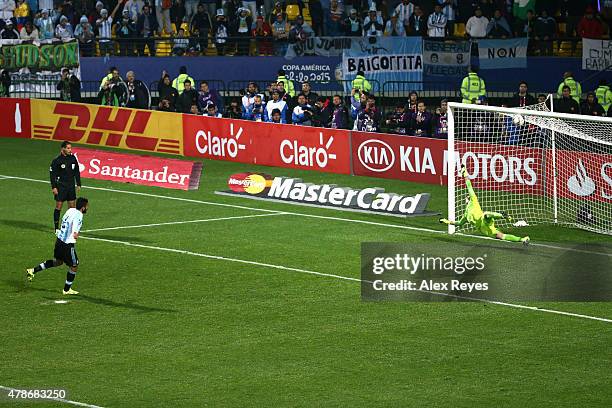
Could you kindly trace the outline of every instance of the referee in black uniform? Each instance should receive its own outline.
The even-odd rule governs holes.
[[[56,232],[59,228],[59,223],[62,206],[64,201],[68,201],[69,208],[74,208],[77,192],[79,192],[81,187],[80,171],[78,161],[72,154],[70,142],[64,141],[61,145],[60,155],[55,158],[51,163],[50,168],[50,181],[56,204],[54,211],[54,224]]]

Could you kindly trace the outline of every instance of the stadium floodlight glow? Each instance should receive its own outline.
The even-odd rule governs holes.
[[[545,103],[518,109],[456,103],[449,103],[448,122],[448,219],[454,221],[457,214],[463,213],[467,191],[459,172],[462,165],[466,166],[483,208],[508,212],[517,222],[515,226],[549,224],[579,228],[598,233],[612,235],[612,118],[553,113]],[[455,233],[455,226],[449,225],[449,234]]]

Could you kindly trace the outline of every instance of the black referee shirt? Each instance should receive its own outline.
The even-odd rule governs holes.
[[[64,156],[60,154],[51,162],[50,169],[50,179],[52,188],[73,188],[76,180],[76,185],[81,186],[80,171],[77,159],[72,155]]]

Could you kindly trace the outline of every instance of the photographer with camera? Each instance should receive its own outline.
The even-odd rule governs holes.
[[[376,107],[375,102],[375,97],[372,95],[368,95],[365,108],[361,110],[357,116],[356,126],[355,130],[365,132],[378,132],[380,128],[381,116],[380,110]]]
[[[391,132],[401,135],[407,135],[410,122],[410,113],[405,111],[405,107],[403,103],[399,103],[396,107],[395,112],[391,113],[388,118],[385,122]]]
[[[225,116],[226,118],[235,119],[242,119],[242,117],[243,113],[239,102],[234,100],[230,102],[230,105],[226,108],[225,112]]]

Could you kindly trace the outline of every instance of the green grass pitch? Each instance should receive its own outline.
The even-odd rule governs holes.
[[[213,191],[225,189],[228,175],[244,171],[263,171],[276,176],[298,176],[311,183],[331,183],[355,188],[378,186],[395,193],[431,192],[430,210],[446,213],[446,188],[395,181],[205,161],[200,190],[187,192],[85,179],[84,186],[186,198],[192,202],[84,188],[82,194],[90,199],[90,210],[84,219],[84,230],[156,223],[262,215],[262,211],[194,202],[202,201],[369,222],[365,223],[292,215],[275,215],[204,222],[83,232],[81,236],[107,240],[80,239],[77,248],[81,263],[74,287],[83,294],[59,305],[66,267],[41,272],[30,285],[23,278],[24,269],[52,256],[52,211],[54,203],[48,182],[0,178],[0,273],[1,347],[0,386],[24,389],[66,388],[68,400],[106,407],[594,407],[612,407],[612,323],[480,302],[361,302],[359,282],[234,261],[241,260],[359,279],[361,241],[436,243],[450,238],[442,234],[392,226],[444,230],[435,217],[400,219],[220,196]],[[49,163],[59,150],[59,144],[42,141],[0,139],[0,174],[47,181]],[[514,232],[530,234],[533,241],[590,242],[610,246],[611,238],[575,230],[539,227]],[[611,319],[612,306],[606,302],[582,303],[536,303],[537,307]],[[13,402],[1,392],[0,406],[70,406],[63,402]],[[457,240],[486,243],[474,238],[452,237]],[[153,247],[190,252],[170,252]],[[142,245],[128,246],[114,241]]]

